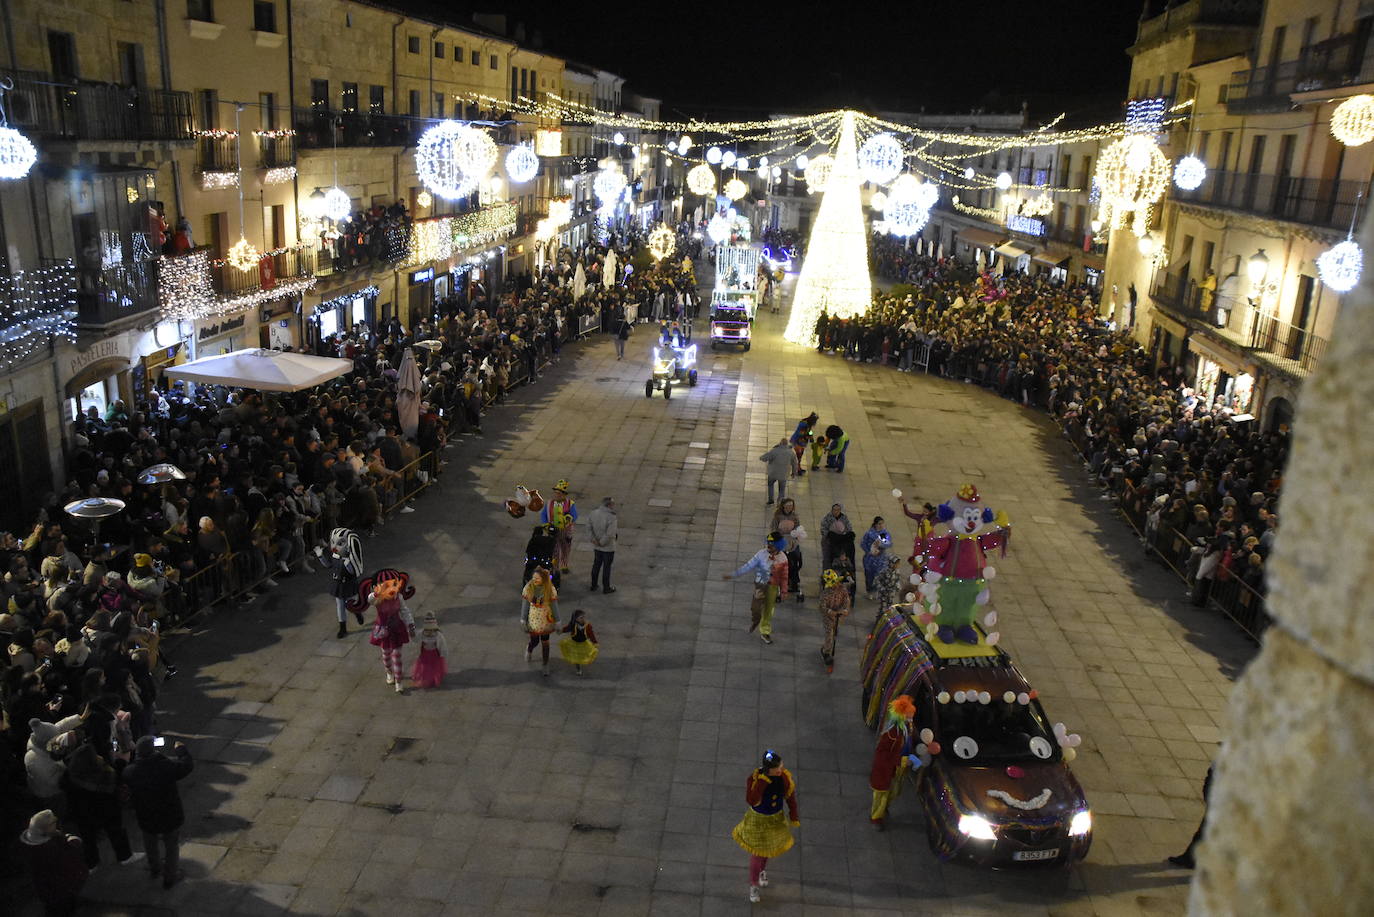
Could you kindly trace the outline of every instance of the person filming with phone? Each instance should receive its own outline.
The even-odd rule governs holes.
[[[123,769],[122,780],[128,786],[138,825],[142,833],[148,867],[153,877],[162,876],[164,889],[172,887],[181,876],[179,869],[179,831],[186,820],[176,783],[193,771],[193,760],[184,743],[176,741],[169,756],[165,751],[165,738],[144,735],[135,745],[135,759]]]

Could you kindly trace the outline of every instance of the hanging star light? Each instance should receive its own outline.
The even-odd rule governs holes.
[[[333,187],[325,191],[320,213],[326,218],[338,222],[348,217],[352,211],[352,204],[351,199],[347,193],[338,187]]]
[[[715,175],[709,166],[705,164],[698,164],[687,172],[687,186],[694,194],[707,195],[714,193],[716,185]]]
[[[748,191],[748,186],[741,180],[737,178],[733,178],[725,183],[723,190],[727,197],[732,201],[741,199]]]
[[[487,133],[465,124],[447,119],[423,132],[416,147],[415,156],[417,173],[422,183],[433,192],[446,199],[454,199],[466,196],[477,189],[495,162],[498,154],[496,145]]]
[[[810,161],[805,171],[808,184],[808,192],[813,193],[828,191],[828,184],[836,161],[828,154],[820,154]]]
[[[253,270],[258,266],[261,256],[257,249],[246,238],[242,237],[228,250],[226,260],[230,265],[241,271],[247,272]]]
[[[0,180],[15,180],[25,177],[36,163],[37,157],[37,150],[24,134],[13,128],[9,128],[4,103],[4,94],[14,88],[13,80],[7,78],[0,78]]]
[[[1174,167],[1174,184],[1182,190],[1189,191],[1197,189],[1206,177],[1207,167],[1201,159],[1193,155],[1188,155],[1181,158]]]
[[[514,147],[508,152],[505,160],[506,172],[511,182],[518,184],[523,184],[535,178],[539,169],[539,158],[528,145],[522,144]]]
[[[673,254],[676,246],[676,238],[674,232],[665,225],[661,224],[649,234],[647,242],[648,251],[656,261],[661,261]]]
[[[929,220],[930,210],[915,201],[903,201],[895,203],[890,203],[883,215],[890,234],[902,237],[909,237],[921,231]]]
[[[868,234],[864,220],[856,146],[856,116],[852,111],[842,115],[836,151],[830,165],[826,189],[813,224],[784,337],[790,342],[808,346],[815,341],[817,320],[823,311],[832,317],[845,318],[866,314],[872,302],[872,286],[868,268]],[[817,163],[813,161],[807,179]]]
[[[724,215],[718,213],[711,218],[707,225],[706,231],[707,235],[715,244],[720,245],[729,240],[732,227],[732,221]]]
[[[1363,260],[1362,250],[1356,242],[1349,238],[1332,247],[1317,258],[1316,263],[1320,279],[1327,286],[1340,294],[1353,289],[1361,277]]]
[[[1332,113],[1330,124],[1330,131],[1335,138],[1346,146],[1360,146],[1374,139],[1374,96],[1361,94],[1350,97],[1339,104]]]
[[[893,181],[901,172],[905,158],[905,151],[901,143],[890,134],[882,133],[868,138],[860,147],[858,153],[858,161],[861,174],[868,182],[881,185]]]
[[[431,207],[433,203],[432,195],[427,191],[421,190],[416,196],[416,203],[418,207],[427,209]]]
[[[600,170],[593,182],[593,190],[596,196],[606,205],[612,204],[616,200],[627,185],[626,175],[617,168],[610,168]]]

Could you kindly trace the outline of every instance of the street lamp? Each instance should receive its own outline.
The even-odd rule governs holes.
[[[1247,275],[1252,284],[1257,288],[1263,284],[1267,276],[1269,265],[1269,260],[1262,248],[1250,257],[1247,267]]]
[[[1155,247],[1155,241],[1152,235],[1147,234],[1139,238],[1138,243],[1138,249],[1140,254],[1148,258],[1154,253]]]

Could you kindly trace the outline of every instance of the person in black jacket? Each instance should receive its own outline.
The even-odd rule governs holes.
[[[176,783],[193,771],[193,761],[184,743],[176,741],[171,757],[158,752],[152,736],[143,736],[136,745],[134,760],[123,769],[122,779],[129,789],[151,874],[155,877],[162,874],[164,888],[170,888],[181,876],[179,870],[179,831],[184,822],[184,813]]]

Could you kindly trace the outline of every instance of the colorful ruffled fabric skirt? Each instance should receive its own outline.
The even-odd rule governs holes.
[[[440,655],[437,649],[426,648],[421,651],[412,668],[411,677],[415,685],[425,688],[438,687],[443,680],[447,672],[445,659]]]
[[[577,641],[570,637],[564,637],[559,644],[559,650],[563,659],[573,665],[588,665],[598,657],[598,646],[589,640]]]
[[[750,808],[746,812],[744,817],[735,827],[732,832],[732,837],[744,850],[752,855],[771,858],[778,856],[790,850],[794,843],[785,808],[771,815],[762,815]]]

